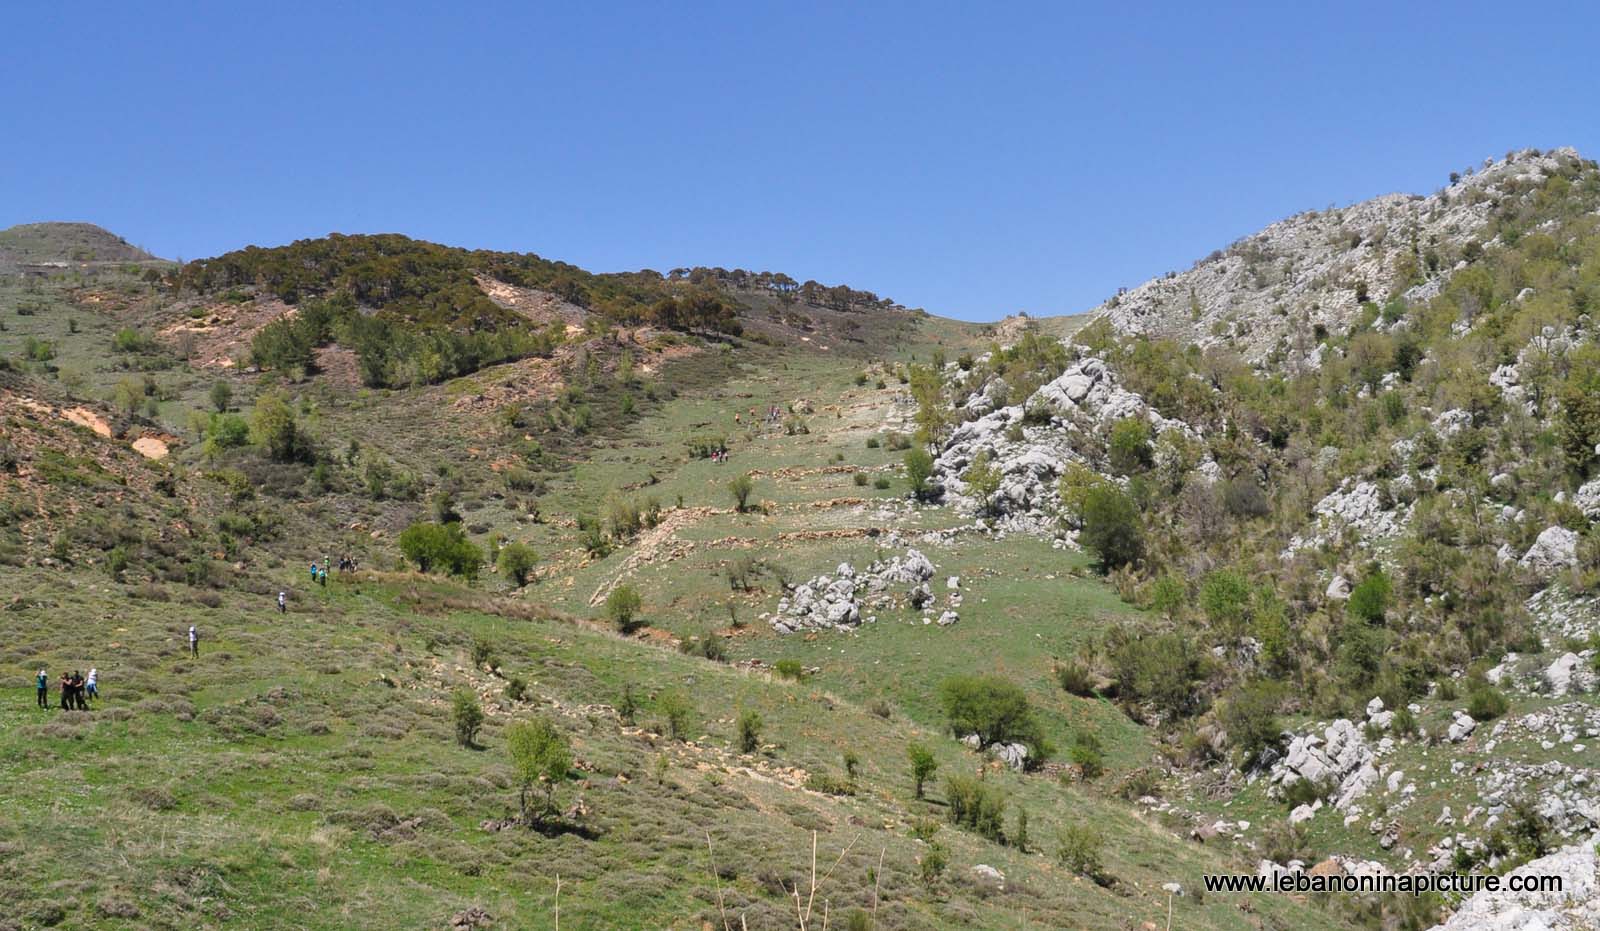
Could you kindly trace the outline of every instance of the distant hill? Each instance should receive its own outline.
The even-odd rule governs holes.
[[[44,222],[18,225],[0,231],[0,265],[54,262],[126,262],[159,261],[157,257],[129,243],[124,239],[94,224],[73,222]]]

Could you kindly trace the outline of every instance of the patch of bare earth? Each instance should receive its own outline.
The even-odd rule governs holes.
[[[160,329],[158,336],[170,344],[191,347],[190,364],[203,367],[230,368],[248,352],[250,341],[262,328],[278,319],[295,314],[295,309],[278,299],[263,297],[244,303],[215,302],[201,305],[189,316]]]
[[[560,321],[567,325],[568,332],[581,331],[589,315],[585,309],[569,302],[550,292],[517,286],[486,276],[478,276],[475,281],[489,299],[502,307],[513,311],[537,323],[543,324]]]

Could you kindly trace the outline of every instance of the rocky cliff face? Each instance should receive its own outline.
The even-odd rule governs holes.
[[[1199,345],[1231,344],[1255,362],[1279,351],[1285,361],[1315,362],[1316,327],[1338,332],[1348,326],[1365,299],[1381,303],[1395,296],[1425,300],[1476,248],[1493,248],[1494,242],[1477,242],[1495,206],[1506,198],[1528,196],[1548,176],[1579,157],[1571,148],[1540,154],[1531,149],[1485,165],[1429,195],[1390,194],[1343,208],[1302,213],[1274,224],[1207,257],[1189,270],[1154,279],[1115,297],[1091,311],[1124,333],[1156,335]]]

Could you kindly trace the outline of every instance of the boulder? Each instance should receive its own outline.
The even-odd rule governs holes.
[[[1578,536],[1577,532],[1553,525],[1541,532],[1534,543],[1519,561],[1519,565],[1547,578],[1562,570],[1576,565]]]

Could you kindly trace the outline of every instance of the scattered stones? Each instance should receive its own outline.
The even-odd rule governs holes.
[[[819,576],[798,585],[781,601],[769,622],[778,633],[792,633],[799,630],[852,629],[862,623],[863,602],[872,607],[889,607],[895,600],[893,590],[904,587],[906,603],[918,609],[932,602],[933,596],[927,581],[935,574],[933,564],[919,551],[910,548],[904,556],[876,562],[859,572],[848,563],[840,563],[832,576]]]
[[[1436,927],[1434,931],[1574,931],[1600,927],[1600,864],[1596,852],[1596,837],[1565,848],[1521,866],[1507,874],[1500,890],[1478,892],[1468,898],[1448,921]],[[1510,891],[1514,878],[1524,880],[1537,877],[1561,877],[1560,890],[1551,892]]]
[[[1447,739],[1453,743],[1462,742],[1472,735],[1477,726],[1477,722],[1463,711],[1455,710],[1452,714],[1452,723],[1448,726]]]

